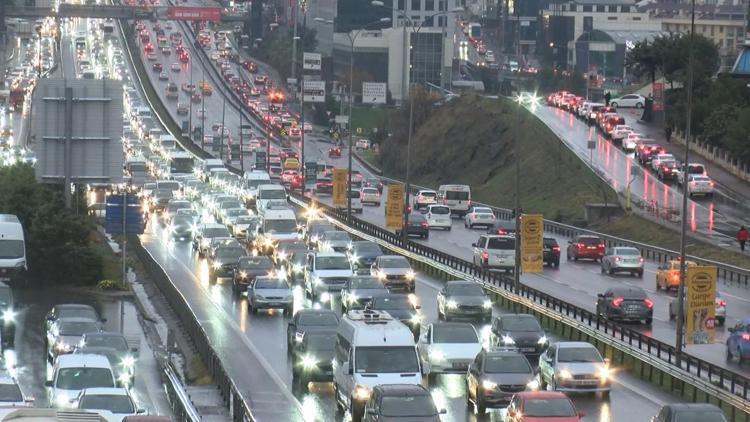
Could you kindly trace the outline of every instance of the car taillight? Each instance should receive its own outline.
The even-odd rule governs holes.
[[[575,244],[576,248],[583,248],[584,246],[584,244],[579,242],[580,243],[577,243]]]
[[[746,341],[750,341],[750,333],[744,333],[741,335],[741,339]]]
[[[501,229],[497,229],[496,232],[496,234],[501,235],[505,235],[508,233],[505,230]]]
[[[619,256],[615,257],[614,256],[614,261],[617,262],[619,262],[621,260]]]
[[[647,298],[645,299],[644,300],[644,304],[649,308],[653,308],[653,301],[651,299]]]
[[[553,245],[552,250],[555,252],[560,252],[560,246],[554,246]]]
[[[613,297],[612,304],[613,306],[618,307],[620,306],[624,299],[623,297],[615,297],[614,299]]]
[[[716,301],[716,305],[721,306],[726,306],[726,304],[725,300],[721,299],[717,299]]]
[[[606,246],[602,243],[601,243],[597,245],[598,249],[604,249],[605,247]]]
[[[481,259],[485,261],[487,261],[489,256],[488,252],[485,251],[481,253]]]
[[[715,186],[715,182],[711,181],[709,183],[712,188]]]
[[[643,263],[644,262],[644,258],[641,256],[638,257],[639,263]]]

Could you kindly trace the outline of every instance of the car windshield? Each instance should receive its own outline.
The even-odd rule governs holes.
[[[483,289],[479,285],[467,283],[461,283],[459,284],[454,284],[447,286],[447,294],[454,296],[485,296]]]
[[[640,256],[640,252],[638,249],[632,248],[620,248],[616,249],[616,255],[627,256]]]
[[[507,237],[509,238],[501,237],[490,237],[488,241],[487,249],[513,250],[515,249],[515,238]]]
[[[479,214],[492,214],[492,210],[488,208],[474,208],[473,212]]]
[[[478,343],[479,341],[475,329],[470,324],[462,325],[437,325],[433,326],[433,343]]]
[[[365,373],[419,373],[420,369],[417,358],[417,354],[413,346],[379,346],[377,347],[357,347],[355,354],[355,372],[360,374]]]
[[[364,188],[362,191],[363,193],[368,194],[377,194],[379,193],[378,189],[374,188]]]
[[[355,278],[351,279],[350,284],[350,289],[380,289],[385,288],[381,281],[376,278],[372,277],[362,277],[360,278]]]
[[[257,279],[255,283],[255,290],[262,289],[290,289],[289,284],[285,280],[273,279]]]
[[[379,266],[382,268],[399,268],[406,269],[411,268],[410,264],[406,258],[398,256],[399,257],[382,257],[379,261]]]
[[[269,233],[277,232],[278,233],[291,233],[297,231],[297,225],[296,220],[292,219],[281,219],[279,220],[264,220],[264,230]]]
[[[21,392],[17,384],[0,384],[0,402],[23,402],[24,400]]]
[[[24,249],[24,241],[22,240],[0,239],[0,259],[11,259],[22,258],[25,252]]]
[[[727,420],[722,412],[717,410],[695,410],[691,409],[687,411],[676,412],[674,420],[678,420],[680,422],[726,422]]]
[[[336,342],[336,332],[310,332],[305,334],[304,340],[306,341],[307,350],[316,350],[329,351],[334,349]]]
[[[257,218],[252,216],[239,216],[235,222],[236,225],[243,224],[252,224],[255,220],[256,222]]]
[[[380,406],[380,412],[383,417],[417,417],[434,416],[438,414],[430,395],[418,395],[414,396],[406,395],[398,396],[383,396]]]
[[[576,416],[576,412],[572,404],[568,398],[549,398],[547,399],[535,398],[525,400],[523,411],[524,415],[530,417],[571,417]],[[703,422],[705,419],[701,419]]]
[[[602,358],[598,351],[592,347],[561,347],[558,352],[558,362],[564,363],[587,362],[597,363],[602,362]]]
[[[510,332],[521,331],[526,331],[530,332],[541,331],[542,329],[537,319],[532,317],[502,317],[501,324],[501,328],[506,331],[512,331]]]
[[[174,226],[189,226],[193,223],[193,219],[189,216],[179,215],[175,217],[174,218],[172,222]]]
[[[405,296],[391,296],[389,297],[380,297],[373,301],[373,309],[384,310],[397,310],[412,309],[411,301]]]
[[[157,188],[160,189],[168,189],[173,191],[178,190],[180,189],[180,185],[179,182],[173,181],[165,181],[163,182],[157,182]]]
[[[457,200],[468,201],[469,197],[469,192],[465,191],[446,191],[445,196],[446,200]]]
[[[347,270],[351,269],[349,259],[345,256],[317,256],[316,259],[316,270]]]
[[[420,192],[419,195],[423,197],[435,199],[437,196],[438,195],[434,192]]]
[[[352,249],[356,254],[365,253],[383,253],[379,246],[376,243],[368,242],[365,243],[358,243],[354,244]]]
[[[226,227],[218,227],[214,228],[210,228],[204,229],[202,234],[204,238],[213,238],[226,237],[230,237],[230,233]]]
[[[128,396],[122,395],[111,395],[98,394],[94,395],[84,395],[79,402],[79,409],[84,409],[107,410],[116,414],[134,414],[135,412],[134,406],[132,401]]]
[[[239,262],[239,268],[244,269],[248,269],[269,270],[273,268],[273,263],[269,257],[262,256],[260,257],[254,257],[242,258]]]
[[[243,215],[245,215],[249,212],[245,209],[241,208],[237,208],[233,209],[230,209],[225,212],[226,215],[232,217]]]
[[[332,241],[347,241],[351,239],[348,233],[339,231],[332,231],[330,232],[326,232],[325,235],[325,240]]]
[[[232,262],[236,262],[241,257],[246,255],[245,250],[242,248],[230,247],[232,248],[218,248],[216,251],[216,259],[219,259],[223,261]]]
[[[706,176],[691,176],[691,180],[701,182],[705,182],[710,181],[710,178]]]
[[[306,312],[299,316],[298,325],[303,326],[337,326],[339,322],[338,318],[334,313],[330,312],[324,312],[312,311],[310,312]]]
[[[242,204],[238,201],[234,200],[230,201],[225,201],[220,204],[220,209],[225,210],[237,208],[242,208]]]
[[[58,373],[56,384],[57,388],[65,390],[80,390],[86,388],[109,387],[115,387],[111,370],[107,368],[89,368],[61,368]]]
[[[74,322],[64,322],[60,324],[59,334],[65,336],[80,336],[86,333],[99,331],[99,327],[97,323],[88,321],[76,321]]]
[[[56,314],[58,318],[85,318],[93,320],[98,320],[99,318],[97,313],[92,308],[86,307],[64,307],[56,309]]]
[[[450,214],[450,209],[447,207],[431,207],[430,211],[432,214],[441,215],[446,215]]]
[[[532,369],[528,361],[523,355],[517,354],[511,355],[490,355],[486,356],[484,370],[487,373],[531,373]]]
[[[85,347],[101,347],[112,348],[121,351],[128,351],[129,347],[125,338],[123,337],[111,335],[94,335],[85,337]]]
[[[268,199],[286,199],[286,192],[282,189],[272,189],[270,190],[261,190],[259,193],[259,199],[267,200]],[[271,173],[279,173],[282,171],[281,168],[271,167]]]

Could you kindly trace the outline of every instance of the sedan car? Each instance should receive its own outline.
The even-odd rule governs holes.
[[[550,385],[552,391],[573,392],[586,392],[590,393],[601,392],[604,397],[608,397],[611,389],[611,376],[609,364],[592,344],[584,342],[568,341],[562,341],[552,345],[540,356],[539,367],[540,388],[544,390]]]
[[[516,352],[508,351],[487,351],[483,350],[476,355],[470,366],[466,379],[467,404],[476,406],[477,412],[481,415],[485,413],[488,407],[499,407],[507,405],[516,393],[531,390],[537,390],[539,386],[535,372],[525,356]]]
[[[106,319],[102,319],[94,307],[84,304],[59,304],[54,306],[46,315],[46,330],[50,331],[53,325],[58,321],[62,319],[73,318],[79,318],[94,322],[106,322]]]
[[[356,276],[348,279],[344,287],[341,292],[341,312],[344,314],[353,309],[363,309],[371,301],[374,296],[384,295],[389,293],[389,291],[380,279],[370,276]]]
[[[420,312],[421,306],[416,303],[411,295],[399,294],[390,294],[373,296],[366,308],[372,310],[380,310],[385,311],[393,317],[408,326],[412,332],[416,341],[419,337],[421,329],[422,320],[422,316]]]
[[[428,382],[433,383],[438,374],[449,373],[456,373],[465,374],[470,364],[481,350],[482,346],[476,330],[470,323],[440,322],[430,324],[418,342],[418,348],[421,361],[429,364],[430,371],[428,377]]]
[[[189,105],[181,102],[178,102],[176,107],[176,111],[178,115],[187,115],[189,112]]]
[[[360,192],[360,200],[362,204],[370,204],[379,207],[381,204],[381,193],[377,188],[373,187],[363,187]]]
[[[247,256],[247,252],[244,247],[239,244],[236,240],[230,240],[217,247],[211,255],[209,261],[209,282],[212,283],[221,277],[233,277],[238,266],[238,261],[243,257]]]
[[[568,242],[567,253],[567,260],[590,259],[596,261],[601,260],[604,255],[605,245],[602,239],[598,236],[586,235],[580,235]]]
[[[538,391],[536,392],[522,392],[515,395],[511,401],[507,409],[505,422],[536,422],[542,420],[546,422],[578,422],[587,414],[582,411],[577,411],[571,400],[563,392]]]
[[[171,64],[171,69],[174,72],[180,72],[181,70],[181,64],[176,62]]]
[[[332,364],[334,356],[334,351],[336,343],[336,332],[335,328],[324,330],[311,331],[304,334],[300,343],[293,349],[292,356],[292,371],[293,377],[303,388],[307,388],[309,382],[329,382],[333,381],[333,369]]]
[[[75,348],[74,353],[79,354],[97,354],[106,356],[119,382],[124,385],[132,385],[134,381],[136,361],[134,354],[138,352],[138,348],[134,347],[130,347],[126,338],[122,334],[113,332],[90,332],[84,334],[80,342]]]
[[[160,81],[165,81],[169,80],[169,74],[164,70],[162,70],[159,75],[159,77],[158,77]]]
[[[480,285],[474,282],[459,280],[455,280],[446,282],[445,286],[438,294],[437,300],[438,314],[439,319],[446,320],[450,320],[454,318],[469,318],[490,321],[492,314],[492,302]]]
[[[400,255],[383,255],[377,257],[370,268],[370,275],[378,278],[382,280],[387,288],[393,290],[402,290],[408,292],[415,292],[415,285],[416,273],[413,271],[409,262],[406,258]]]
[[[529,314],[503,314],[493,320],[490,331],[490,347],[495,347],[514,348],[526,355],[538,356],[545,351],[549,344],[549,340],[545,332],[536,316]]]
[[[294,349],[301,343],[306,333],[310,331],[325,330],[335,330],[339,324],[339,318],[333,310],[327,309],[318,309],[308,308],[297,311],[287,327],[287,349],[288,353],[292,353]]]
[[[248,288],[255,280],[259,276],[265,276],[270,274],[274,270],[274,265],[270,258],[266,256],[243,256],[238,259],[237,265],[233,272],[232,283],[232,291],[235,296],[247,292]]]
[[[346,232],[333,230],[335,231],[329,231],[323,232],[318,241],[318,250],[322,252],[346,252],[352,241],[351,236]]]
[[[439,228],[450,231],[452,226],[451,211],[449,207],[442,205],[436,205],[428,205],[426,209],[423,213],[428,224],[429,228]]]
[[[485,207],[472,207],[470,211],[465,215],[464,220],[464,226],[471,229],[477,226],[484,226],[488,228],[492,226],[496,218],[491,208]]]
[[[613,247],[605,249],[604,255],[601,260],[601,272],[613,275],[619,272],[626,272],[638,277],[643,278],[643,267],[644,259],[638,249],[633,247]]]
[[[48,357],[52,361],[59,355],[73,352],[74,348],[81,340],[85,333],[92,333],[99,332],[103,329],[100,323],[87,318],[73,317],[61,318],[55,321],[47,332],[46,340]]]
[[[252,285],[248,288],[247,293],[248,299],[247,303],[248,309],[253,314],[257,313],[259,309],[282,309],[285,315],[292,315],[294,298],[291,287],[285,280],[276,277],[262,276],[258,276]]]
[[[653,314],[653,302],[642,288],[624,285],[610,288],[603,293],[597,296],[596,310],[597,314],[607,319],[614,319],[626,321],[642,321],[647,325],[652,324]]]
[[[122,421],[124,418],[138,414],[144,413],[145,411],[136,407],[134,402],[131,397],[129,391],[125,388],[118,388],[100,387],[83,389],[75,400],[77,408],[83,410],[94,410],[107,411],[107,416],[112,416],[112,421]]]
[[[378,257],[384,255],[380,247],[377,243],[370,241],[353,241],[347,251],[347,254],[352,264],[353,270],[357,273],[364,273],[369,274],[372,265]]]
[[[421,214],[417,213],[412,213],[407,216],[407,235],[411,236],[415,235],[427,240],[429,237],[429,224],[425,217]],[[402,231],[401,230],[397,230],[396,234],[401,237]]]
[[[437,204],[437,192],[433,190],[419,190],[414,197],[413,206],[414,210],[419,210],[420,208],[425,207],[432,204]]]
[[[412,422],[440,422],[440,415],[446,413],[445,409],[437,409],[431,394],[426,388],[420,385],[398,384],[381,384],[374,387],[369,399],[364,407],[363,422],[381,422],[401,420]]]

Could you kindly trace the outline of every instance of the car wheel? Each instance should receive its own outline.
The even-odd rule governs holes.
[[[614,268],[610,268],[608,271],[608,273],[611,277],[612,276],[615,274]]]
[[[477,394],[476,403],[476,409],[478,414],[481,415],[485,414],[487,409],[486,410],[486,405],[484,401],[481,396],[481,395]]]
[[[615,102],[611,102],[610,105],[611,107],[616,108],[617,108],[617,105],[619,105]]]
[[[643,271],[641,270],[637,272],[637,277],[639,278],[643,278]]]
[[[600,268],[600,273],[603,274],[606,272],[606,271],[603,265]]]
[[[643,108],[643,104],[639,102],[635,104],[635,107],[638,108]]]
[[[653,325],[652,324],[653,319],[651,318],[647,318],[645,321],[645,325],[649,326]]]
[[[727,361],[731,361],[733,358],[733,356],[731,352],[729,347],[727,345],[726,352],[726,359]]]

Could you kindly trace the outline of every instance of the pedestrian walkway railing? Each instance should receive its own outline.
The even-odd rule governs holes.
[[[166,381],[164,384],[168,399],[176,419],[181,422],[201,422],[201,416],[195,408],[189,396],[183,386],[182,382],[173,369],[169,361],[164,367],[164,373]]]

